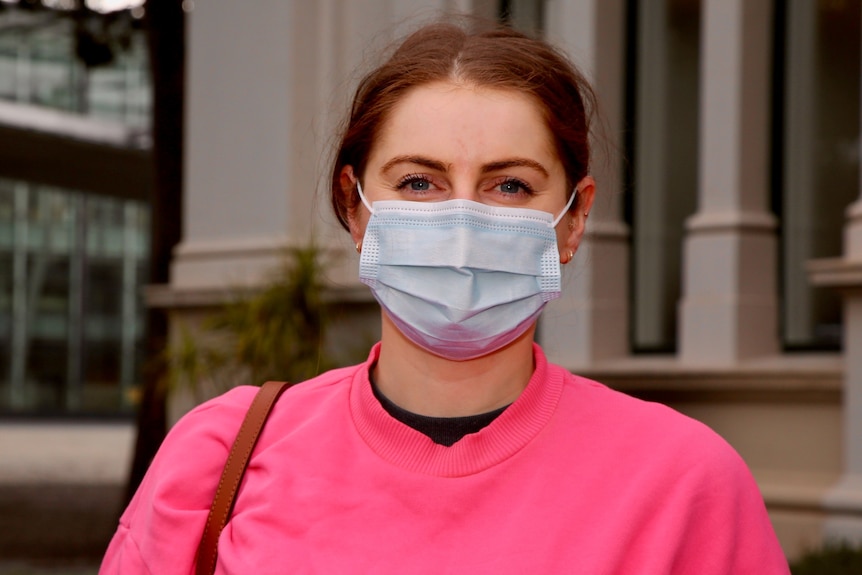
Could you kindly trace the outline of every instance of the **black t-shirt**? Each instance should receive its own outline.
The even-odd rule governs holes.
[[[478,432],[497,418],[508,406],[503,407],[493,411],[476,415],[460,417],[433,417],[417,414],[406,410],[398,406],[382,394],[372,382],[372,388],[375,396],[386,411],[394,418],[404,424],[426,435],[436,443],[446,446],[451,446],[466,435]]]

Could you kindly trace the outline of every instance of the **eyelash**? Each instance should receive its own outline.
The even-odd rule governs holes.
[[[422,174],[413,173],[415,174],[409,174],[400,179],[395,187],[399,190],[402,190],[412,183],[417,182],[425,182],[431,185],[431,180],[426,176]],[[421,190],[410,190],[414,193],[421,193]]]
[[[501,191],[501,193],[514,196],[524,194],[522,195],[532,196],[534,192],[533,188],[527,183],[520,179],[512,177],[508,177],[494,185],[495,188],[509,184],[513,184],[520,188],[520,191],[513,193],[506,193]]]

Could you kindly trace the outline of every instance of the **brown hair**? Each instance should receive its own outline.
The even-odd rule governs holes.
[[[595,96],[586,79],[564,55],[545,42],[504,27],[473,31],[448,23],[426,25],[406,38],[387,61],[362,79],[358,86],[333,166],[331,185],[331,203],[339,221],[346,229],[348,212],[358,203],[358,194],[345,196],[339,181],[343,166],[351,165],[360,180],[372,146],[390,111],[410,89],[438,81],[453,80],[479,86],[514,90],[532,95],[542,108],[566,172],[568,189],[572,188],[588,173],[590,161],[589,129],[595,106]]]

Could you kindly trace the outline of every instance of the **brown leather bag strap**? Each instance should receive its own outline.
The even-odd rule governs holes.
[[[218,485],[198,550],[195,575],[210,575],[214,574],[217,558],[219,537],[230,516],[239,486],[248,464],[250,456],[262,429],[276,401],[288,386],[288,382],[274,382],[270,381],[261,386],[248,410],[229,454]]]

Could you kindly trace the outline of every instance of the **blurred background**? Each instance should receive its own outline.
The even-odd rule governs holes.
[[[860,193],[860,4],[859,0],[287,0],[281,2],[205,0],[0,0],[0,573],[94,573],[118,517],[172,421],[216,388],[214,373],[231,373],[228,383],[258,383],[258,373],[296,381],[308,375],[291,369],[311,354],[321,368],[361,360],[378,333],[376,302],[358,282],[353,245],[328,210],[328,161],[354,86],[400,35],[443,14],[473,14],[543,36],[566,52],[592,81],[599,98],[593,169],[600,192],[587,240],[567,273],[563,298],[550,305],[537,335],[552,361],[634,395],[668,404],[711,425],[734,445],[754,471],[785,552],[792,559],[837,537],[862,542],[862,197]],[[323,312],[276,344],[274,353],[295,346],[284,362],[212,354],[208,343],[257,337],[252,322],[225,321],[225,309],[297,280],[319,288],[320,300],[295,299],[291,305]]]

